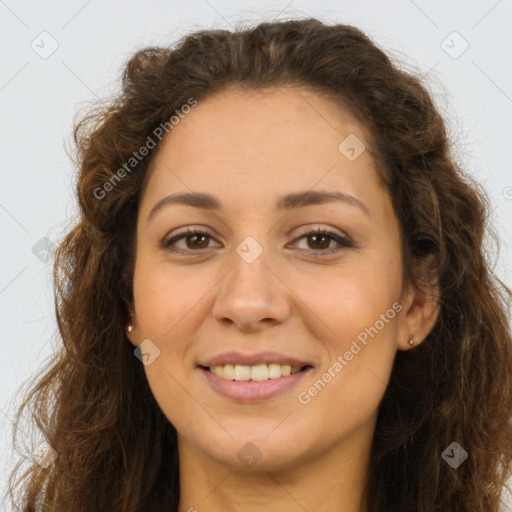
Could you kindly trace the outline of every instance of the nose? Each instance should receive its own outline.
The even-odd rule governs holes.
[[[238,253],[234,252],[232,260],[233,268],[220,283],[213,309],[213,315],[216,320],[224,324],[235,324],[240,330],[249,331],[256,331],[264,329],[273,324],[281,323],[289,316],[291,308],[290,301],[290,291],[280,278],[277,272],[270,268],[268,259],[264,250],[261,255],[250,263],[243,259]]]

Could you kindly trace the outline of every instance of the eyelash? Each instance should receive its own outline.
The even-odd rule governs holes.
[[[316,250],[311,249],[312,252],[319,256],[327,255],[339,252],[349,248],[353,248],[356,246],[349,239],[327,229],[318,228],[317,230],[312,230],[302,233],[294,240],[297,241],[308,236],[325,235],[339,244],[340,246],[328,249]],[[213,237],[207,232],[198,228],[192,228],[188,227],[186,232],[180,233],[168,239],[164,239],[161,243],[161,248],[173,253],[184,254],[188,254],[191,252],[201,252],[206,250],[209,248],[195,250],[185,250],[174,247],[172,249],[171,246],[181,239],[196,235],[205,235],[212,239]],[[300,249],[303,251],[308,249]]]

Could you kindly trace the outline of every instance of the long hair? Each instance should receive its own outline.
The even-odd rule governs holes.
[[[75,160],[79,169],[76,188],[80,216],[56,250],[54,266],[55,306],[62,345],[27,392],[17,414],[13,443],[26,408],[30,405],[30,419],[59,456],[46,469],[33,462],[15,481],[16,469],[10,476],[11,499],[18,484],[23,487],[20,506],[24,512],[34,512],[37,500],[53,512],[113,510],[127,512],[176,511],[179,500],[179,473],[176,431],[155,402],[141,365],[124,333],[131,305],[137,211],[148,168],[159,147],[135,163],[130,160],[137,151],[163,126],[170,132],[170,119],[193,98],[197,103],[231,85],[253,91],[276,86],[303,87],[337,103],[355,116],[367,130],[379,177],[389,193],[400,224],[404,279],[420,288],[435,283],[440,287],[438,320],[424,342],[414,350],[397,353],[389,384],[379,408],[364,496],[369,512],[498,512],[500,497],[512,472],[512,343],[507,314],[512,292],[495,276],[485,243],[492,227],[488,225],[489,202],[483,190],[453,158],[445,124],[425,87],[413,73],[403,71],[358,28],[341,24],[327,25],[314,18],[262,24],[241,30],[203,30],[185,36],[172,47],[148,47],[133,54],[123,71],[121,92],[107,102],[96,103],[74,123]],[[469,456],[457,469],[446,462],[445,451],[456,442]]]

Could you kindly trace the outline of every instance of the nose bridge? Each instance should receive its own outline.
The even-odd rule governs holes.
[[[220,321],[230,321],[245,329],[255,327],[259,322],[272,320],[277,321],[283,321],[289,313],[289,298],[286,293],[286,289],[271,269],[271,250],[265,242],[269,239],[262,234],[254,236],[246,236],[236,247],[228,264],[233,267],[220,284],[220,290],[216,298],[214,308],[214,316]]]

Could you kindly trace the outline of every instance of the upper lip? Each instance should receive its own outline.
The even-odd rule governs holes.
[[[199,366],[209,367],[224,366],[229,364],[236,365],[253,366],[261,364],[272,364],[289,365],[293,367],[301,367],[311,365],[311,362],[299,360],[293,357],[273,352],[263,352],[251,354],[245,354],[233,351],[220,354],[200,363]]]

